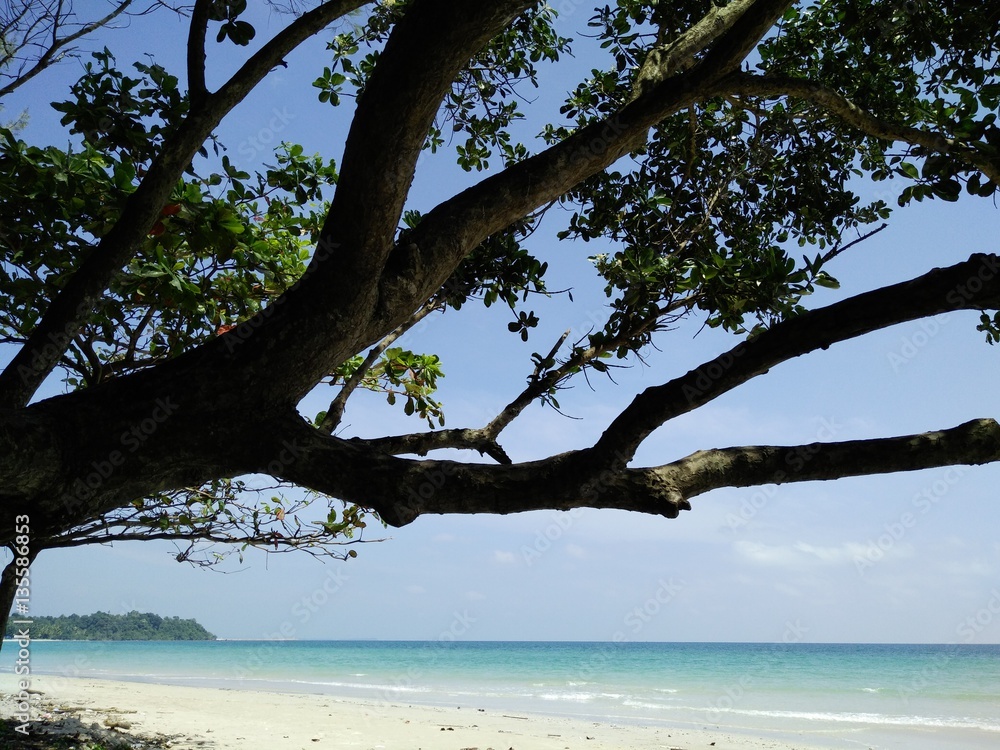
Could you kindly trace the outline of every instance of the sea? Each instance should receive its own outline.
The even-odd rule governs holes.
[[[399,704],[426,704],[498,711],[508,715],[547,714],[605,722],[728,732],[825,747],[924,750],[947,748],[1000,748],[1000,645],[680,643],[392,641],[217,641],[199,642],[32,642],[29,663],[34,674],[285,692],[313,693]],[[0,671],[13,671],[17,647],[8,641],[0,654]]]

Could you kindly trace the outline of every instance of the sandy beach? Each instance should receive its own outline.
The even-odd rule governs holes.
[[[342,699],[324,695],[275,693],[47,676],[32,676],[33,701],[31,731],[36,735],[55,728],[54,722],[61,722],[67,729],[88,732],[96,741],[116,734],[155,738],[178,750],[300,750],[304,748],[418,749],[467,750],[561,750],[583,748],[590,750],[659,749],[698,750],[733,748],[780,750],[809,750],[810,745],[716,732],[638,726],[480,709],[474,706],[439,707]],[[0,675],[0,715],[7,719],[15,713],[17,685],[13,674]]]

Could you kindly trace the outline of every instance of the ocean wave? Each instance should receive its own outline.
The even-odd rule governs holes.
[[[541,700],[554,701],[587,702],[593,701],[596,696],[590,693],[543,693],[538,696]]]
[[[425,686],[351,682],[289,679],[285,678],[250,678],[242,681],[251,682],[263,682],[273,684],[283,684],[306,685],[377,691],[388,693],[425,693],[432,692],[432,688]]]
[[[661,705],[641,701],[632,699],[622,701],[622,705],[637,708],[659,710],[663,710],[665,707]]]
[[[991,723],[986,720],[971,717],[951,718],[916,716],[907,716],[867,713],[843,713],[740,709],[721,709],[711,708],[713,712],[772,718],[800,719],[799,720],[898,726],[927,727],[980,730],[1000,733],[1000,725]]]

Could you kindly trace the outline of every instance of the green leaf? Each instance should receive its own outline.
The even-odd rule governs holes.
[[[825,274],[822,273],[815,278],[815,283],[819,286],[831,289],[840,289],[840,284],[838,280]]]

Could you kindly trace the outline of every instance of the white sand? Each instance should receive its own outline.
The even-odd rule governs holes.
[[[809,750],[808,746],[727,734],[624,725],[501,711],[370,702],[321,695],[273,693],[32,675],[31,689],[36,691],[31,730],[36,735],[51,725],[50,718],[63,719],[70,727],[100,733],[89,729],[95,723],[108,731],[169,739],[175,750],[295,750],[327,748],[481,750],[613,750],[661,748],[692,750],[755,748],[774,750]],[[17,684],[13,674],[0,675],[0,716],[9,717],[14,713]]]

